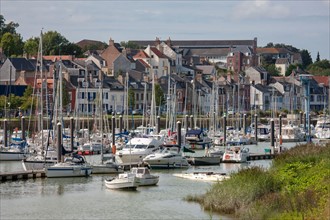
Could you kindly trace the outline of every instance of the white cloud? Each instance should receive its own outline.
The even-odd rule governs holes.
[[[250,18],[282,18],[287,16],[291,13],[289,7],[283,6],[285,5],[278,4],[278,2],[266,0],[261,1],[259,0],[255,0],[253,1],[246,1],[238,2],[238,6],[237,4],[233,9],[232,14],[234,19],[238,19],[238,20]]]

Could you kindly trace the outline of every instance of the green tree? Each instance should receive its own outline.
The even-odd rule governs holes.
[[[299,53],[301,53],[302,61],[302,62],[303,69],[306,69],[309,65],[313,63],[311,56],[309,51],[305,49],[304,49]]]
[[[164,93],[159,84],[155,84],[155,96],[156,106],[161,106],[163,105],[165,101],[164,97]]]
[[[129,109],[133,110],[135,108],[133,108],[135,105],[135,94],[132,88],[129,88],[128,93],[128,105]]]
[[[77,45],[73,43],[68,43],[62,46],[64,47],[61,47],[61,54],[75,55],[77,57],[82,57],[83,55],[82,49]]]
[[[270,75],[275,76],[279,76],[280,72],[276,67],[275,64],[271,64],[266,66],[265,67],[265,68]]]
[[[330,76],[330,61],[328,60],[323,60],[316,62],[308,66],[307,71],[314,75],[319,75]]]
[[[25,53],[29,56],[28,57],[31,55],[34,56],[32,55],[37,55],[38,51],[39,43],[40,39],[36,37],[35,37],[28,39],[24,44],[24,49]]]
[[[134,49],[140,49],[140,46],[137,44],[131,41],[126,42],[124,41],[123,41],[120,43],[122,47]]]
[[[319,62],[320,60],[320,55],[318,51],[317,55],[316,60],[315,62]]]
[[[70,98],[68,90],[66,86],[66,83],[64,82],[62,82],[62,100],[63,108],[66,109],[67,109],[68,105],[70,102]]]
[[[290,65],[287,69],[285,75],[286,76],[287,76],[291,75],[292,71],[298,67],[301,69],[302,69],[302,65],[300,64],[290,64]]]
[[[23,44],[24,46],[21,36],[18,34],[13,34],[8,32],[2,35],[0,47],[2,47],[4,54],[8,57],[15,55],[13,56],[18,56],[23,54]]]
[[[7,25],[5,22],[6,20],[3,15],[0,14],[0,40],[4,34],[7,33],[16,34],[16,28],[20,27],[19,26],[19,24],[14,22],[9,22]]]
[[[63,54],[63,52],[61,52],[66,50],[66,45],[69,44],[69,41],[59,33],[55,31],[49,31],[43,34],[43,48],[44,52],[42,52],[46,55],[59,55]]]
[[[33,90],[32,86],[29,85],[25,90],[22,98],[22,102],[21,106],[20,106],[22,110],[30,110],[31,108],[31,104],[32,106],[32,110],[35,110],[36,104],[36,97],[33,96]]]

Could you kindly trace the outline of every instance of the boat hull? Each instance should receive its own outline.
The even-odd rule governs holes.
[[[99,164],[101,165],[92,165],[92,173],[95,174],[110,174],[121,173],[125,171],[121,168],[117,166],[111,165],[113,166],[103,165]]]
[[[5,151],[3,152],[4,151],[0,152],[0,161],[19,161],[25,158],[27,156],[24,153],[20,152],[7,152]]]
[[[139,186],[148,186],[157,185],[157,184],[159,181],[159,176],[151,176],[149,177],[145,177],[143,178],[137,177],[139,184]]]
[[[89,166],[72,166],[74,167],[68,166],[59,167],[57,166],[53,166],[45,168],[46,176],[51,178],[62,177],[79,177],[90,176],[92,172],[92,168]]]
[[[136,190],[136,189],[139,185],[138,179],[134,176],[133,177],[127,178],[117,178],[110,180],[105,180],[105,186],[110,189],[119,190]]]
[[[56,164],[56,162],[55,160],[51,161],[33,161],[25,160],[26,159],[22,160],[22,164],[23,168],[25,171],[36,170],[42,170],[46,167],[48,167],[52,166]]]
[[[173,161],[161,159],[155,159],[153,160],[147,159],[143,161],[147,163],[148,163],[150,167],[155,168],[171,169],[176,168],[185,168],[189,167],[189,164],[187,160]]]

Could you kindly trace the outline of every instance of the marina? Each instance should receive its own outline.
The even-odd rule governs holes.
[[[52,219],[56,218],[63,219],[75,219],[79,216],[84,216],[88,219],[103,219],[107,218],[126,219],[167,219],[171,218],[178,219],[210,219],[210,215],[214,219],[233,219],[229,216],[224,216],[204,211],[197,203],[190,203],[183,200],[187,195],[201,194],[205,193],[210,187],[212,183],[207,181],[192,181],[191,179],[177,178],[173,174],[200,172],[205,172],[224,173],[229,174],[245,167],[254,166],[269,167],[272,160],[252,160],[246,163],[223,163],[213,166],[190,166],[185,169],[151,169],[152,174],[159,176],[159,183],[155,186],[137,187],[136,191],[120,191],[107,189],[104,183],[106,179],[117,176],[114,174],[93,174],[88,177],[60,178],[42,178],[12,181],[7,181],[0,184],[2,197],[1,202],[1,219]],[[22,165],[20,161],[7,161],[1,163],[0,173],[19,171],[23,171]],[[262,154],[270,143],[264,143],[257,145],[249,145],[250,152]],[[97,155],[86,156],[87,162],[91,163],[96,162],[101,158]],[[89,204],[84,208],[77,210],[77,204]],[[288,143],[284,145],[290,147],[295,145],[295,143]],[[201,155],[205,152],[201,150],[194,154]],[[55,206],[60,207],[61,213],[56,210]],[[19,209],[12,208],[19,206]]]

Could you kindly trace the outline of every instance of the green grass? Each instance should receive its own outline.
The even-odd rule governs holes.
[[[202,195],[188,196],[185,200],[199,202],[205,209],[224,214],[230,214],[240,219],[329,219],[330,199],[330,143],[325,146],[320,146],[311,144],[307,145],[300,145],[285,152],[274,159],[273,164],[270,169],[266,170],[259,167],[254,167],[243,169],[236,173],[229,179],[221,183],[216,184],[211,187],[206,194]]]

